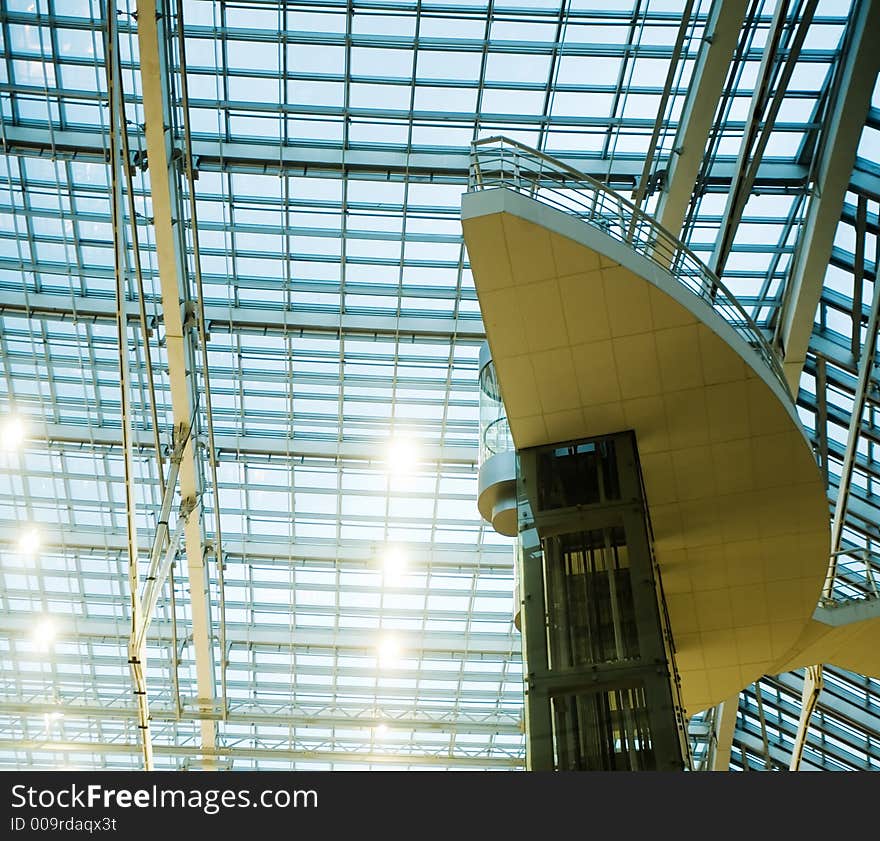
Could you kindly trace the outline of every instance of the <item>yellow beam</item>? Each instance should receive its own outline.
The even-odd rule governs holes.
[[[153,0],[137,0],[138,30],[146,140],[152,204],[173,417],[178,441],[185,440],[180,461],[179,488],[183,505],[193,509],[185,524],[184,539],[192,618],[192,637],[195,654],[199,712],[211,712],[215,703],[215,680],[211,638],[208,585],[200,501],[202,484],[193,441],[191,424],[196,404],[196,374],[193,362],[193,340],[186,325],[185,307],[188,297],[180,222],[177,218],[177,171],[172,161],[171,113],[163,48],[168,34],[164,26],[169,11]],[[212,751],[216,744],[216,723],[205,719],[201,724],[202,747]]]

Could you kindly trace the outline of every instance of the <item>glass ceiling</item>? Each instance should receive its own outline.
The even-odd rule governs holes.
[[[216,768],[424,768],[516,769],[523,766],[521,639],[513,626],[513,545],[480,520],[476,509],[477,357],[483,327],[458,220],[471,140],[502,134],[546,151],[630,194],[651,164],[642,205],[655,212],[712,6],[710,0],[515,0],[514,4],[467,2],[232,2],[184,0],[185,53],[198,243],[209,369],[195,362],[194,392],[211,389],[212,427],[202,400],[194,418],[206,543],[215,540],[218,509],[225,565],[222,583],[212,553],[207,562],[214,708],[200,713],[189,577],[182,551],[150,627],[147,678],[156,768],[202,767],[200,717],[216,720]],[[103,3],[96,0],[6,0],[0,17],[0,284],[0,417],[24,419],[26,444],[0,452],[0,767],[138,768],[141,762],[127,648],[130,610],[109,148],[111,125],[104,60]],[[809,203],[815,153],[848,35],[849,1],[792,2],[768,73],[783,93],[724,271],[724,281],[764,327],[773,328]],[[172,366],[165,337],[150,179],[166,175],[148,168],[135,0],[115,2],[132,169],[133,219],[125,208],[126,305],[141,576],[146,576],[163,493],[150,411],[155,407],[165,470],[172,450]],[[870,304],[876,268],[880,93],[876,88],[856,167],[869,184],[847,194],[799,397],[803,422],[816,437],[818,404],[827,405],[831,501],[852,407],[853,272],[858,194],[865,195],[864,283],[858,299]],[[753,0],[722,92],[682,237],[708,263],[721,229],[774,14],[773,0]],[[854,754],[838,755],[828,723],[805,757],[820,767],[875,767],[880,755],[880,683],[839,672],[836,692],[856,696],[865,713]],[[877,533],[876,388],[860,446],[846,546],[870,546]],[[760,683],[764,713],[796,724],[800,677],[788,675]],[[167,56],[174,140],[183,149],[180,29],[172,3]],[[756,687],[743,694],[733,761],[764,767],[750,740]],[[195,299],[194,227],[184,171],[179,172],[188,290]],[[814,15],[784,86],[786,51],[804,15]],[[137,238],[148,337],[141,330],[133,242]],[[815,367],[818,353],[826,360],[827,390],[817,398]],[[208,471],[209,430],[217,452],[217,496]],[[834,695],[826,691],[820,706],[833,720]],[[414,458],[394,465],[407,445]]]

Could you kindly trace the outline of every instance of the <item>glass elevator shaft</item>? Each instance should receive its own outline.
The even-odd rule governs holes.
[[[665,615],[659,578],[652,555],[649,526],[634,433],[624,433],[518,451],[517,490],[524,653],[526,662],[528,767],[533,770],[682,770],[689,763],[684,717],[678,697],[672,641]]]

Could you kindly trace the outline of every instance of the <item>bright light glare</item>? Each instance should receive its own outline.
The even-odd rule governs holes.
[[[54,640],[56,635],[56,629],[55,624],[51,619],[47,618],[40,621],[36,626],[33,633],[33,639],[35,646],[38,651],[47,651]]]
[[[63,713],[59,711],[55,711],[44,714],[44,728],[46,735],[50,734],[53,726],[53,723],[63,718]]]
[[[26,433],[26,428],[25,423],[22,418],[16,415],[11,415],[5,419],[0,427],[0,449],[11,452],[19,449],[24,441]]]
[[[401,548],[397,546],[389,546],[386,550],[383,561],[383,572],[386,583],[399,583],[406,569],[407,563],[405,554]]]
[[[386,456],[387,462],[387,468],[390,474],[396,476],[404,476],[414,472],[419,458],[419,452],[417,444],[410,436],[398,434],[391,438],[388,444]]]
[[[385,638],[380,643],[378,653],[379,665],[387,667],[392,667],[396,665],[400,654],[399,647],[393,639],[389,638]]]
[[[27,559],[33,559],[39,551],[41,543],[41,538],[39,530],[34,527],[27,527],[20,535],[17,546],[19,555]]]
[[[374,731],[376,738],[382,739],[386,737],[389,732],[389,728],[384,723],[380,723],[375,727]]]

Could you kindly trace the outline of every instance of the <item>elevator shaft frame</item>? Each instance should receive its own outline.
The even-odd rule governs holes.
[[[519,450],[517,481],[522,599],[522,626],[526,664],[527,765],[532,770],[681,770],[690,766],[684,712],[680,703],[673,648],[658,570],[653,557],[647,508],[641,478],[635,434],[626,433]]]

